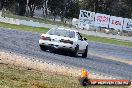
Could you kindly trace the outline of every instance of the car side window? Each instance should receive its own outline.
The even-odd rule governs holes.
[[[81,37],[80,33],[77,33],[79,41],[80,40],[82,40],[82,35]]]

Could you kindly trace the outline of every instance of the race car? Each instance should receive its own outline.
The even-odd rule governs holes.
[[[82,57],[86,58],[87,57],[88,47],[88,43],[86,38],[82,38],[81,34],[77,31],[69,29],[63,28],[51,28],[46,34],[42,34],[40,37],[39,42],[40,49],[45,51],[46,50],[58,50],[62,52],[67,52],[71,54],[71,55],[76,57],[77,56],[80,54],[82,54]]]

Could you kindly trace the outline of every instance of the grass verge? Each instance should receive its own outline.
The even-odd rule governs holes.
[[[132,47],[132,42],[118,40],[116,39],[112,39],[100,37],[92,36],[84,35],[83,33],[83,37],[85,37],[90,41],[98,42],[112,44],[116,45],[125,46]],[[48,28],[38,27],[34,27],[22,25],[16,25],[4,23],[0,22],[0,27],[8,28],[20,30],[28,31],[42,33],[46,33],[48,30]]]
[[[5,17],[6,17],[18,19],[25,20],[29,21],[32,20],[35,22],[44,23],[56,25],[60,26],[64,25],[62,26],[72,27],[72,25],[71,24],[67,24],[62,22],[55,21],[54,23],[54,21],[46,20],[38,18],[34,18],[23,16],[15,15],[9,12],[2,13],[2,16]]]
[[[83,34],[83,37],[87,38],[89,41],[93,41],[98,42],[112,44],[121,46],[125,46],[132,47],[132,42],[128,41],[125,41],[112,38],[99,37],[95,36],[90,36]]]
[[[38,27],[34,27],[22,25],[18,25],[5,23],[0,22],[0,27],[7,28],[15,29],[20,30],[28,31],[32,32],[45,33],[48,31],[48,28]]]
[[[77,79],[77,78],[66,76],[64,76],[52,73],[46,72],[41,72],[34,70],[29,69],[31,70],[29,70],[25,68],[13,66],[13,65],[4,64],[0,63],[0,88],[84,88],[84,87],[82,87],[79,83]],[[99,88],[128,88],[128,86],[88,86],[90,87],[85,87],[86,88],[96,88],[94,87]]]
[[[25,68],[17,67],[10,65],[0,64],[0,88],[78,88],[80,86],[78,82],[75,78],[66,76],[58,75],[53,73],[45,72],[41,72],[34,70],[29,70]]]

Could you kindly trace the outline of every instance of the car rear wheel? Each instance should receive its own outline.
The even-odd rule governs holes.
[[[74,57],[77,57],[78,55],[79,46],[76,46],[75,49],[72,54]]]
[[[85,58],[87,57],[88,47],[87,45],[85,51],[82,55],[82,57]]]
[[[44,45],[39,45],[41,50],[45,51],[46,50]]]

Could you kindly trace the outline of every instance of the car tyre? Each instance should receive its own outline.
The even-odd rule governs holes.
[[[41,50],[45,51],[46,50],[44,45],[39,45]]]
[[[79,46],[76,46],[75,49],[72,54],[74,57],[77,57],[78,55]]]
[[[82,57],[85,58],[87,57],[88,47],[87,45],[85,51],[82,55]]]

